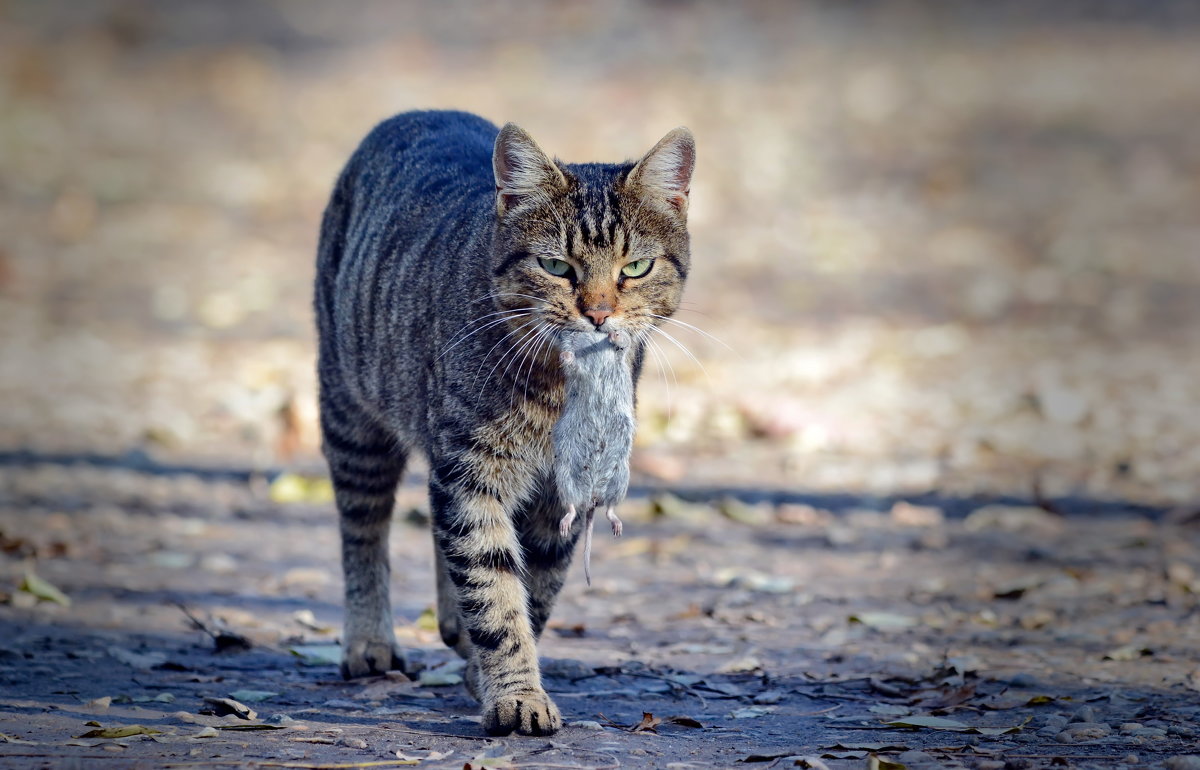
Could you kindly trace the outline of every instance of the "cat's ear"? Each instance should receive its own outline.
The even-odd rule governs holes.
[[[686,215],[692,176],[695,164],[695,140],[687,127],[678,127],[667,134],[638,162],[629,174],[628,183],[636,189],[644,199],[669,206],[673,211],[682,216]]]
[[[513,123],[508,123],[500,131],[495,142],[493,156],[493,165],[497,194],[497,211],[501,216],[516,206],[521,200],[534,196],[544,197],[554,191],[565,187],[566,180],[556,164],[548,157],[525,131]]]

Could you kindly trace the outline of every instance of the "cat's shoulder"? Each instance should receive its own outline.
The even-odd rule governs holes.
[[[380,122],[369,133],[362,143],[363,149],[371,150],[380,149],[395,151],[415,149],[463,148],[484,149],[490,154],[496,136],[500,130],[491,122],[470,112],[451,110],[415,110],[397,114]]]

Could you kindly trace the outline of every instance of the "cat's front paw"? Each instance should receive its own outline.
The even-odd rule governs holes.
[[[537,690],[505,695],[486,705],[483,711],[483,727],[489,735],[498,736],[507,735],[515,731],[521,735],[542,736],[554,734],[562,728],[562,718],[557,706],[544,691]]]
[[[407,661],[402,653],[390,639],[350,639],[344,648],[340,670],[343,679],[356,678],[383,674],[390,670],[410,671]]]

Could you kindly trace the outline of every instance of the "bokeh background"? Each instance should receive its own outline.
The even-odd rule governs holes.
[[[664,339],[667,369],[652,365],[644,377],[636,467],[642,481],[879,494],[924,491],[1116,498],[1169,506],[1196,501],[1200,475],[1200,13],[1188,3],[597,2],[233,2],[4,0],[0,13],[0,450],[48,453],[148,454],[160,461],[319,471],[310,290],[319,217],[338,168],[374,123],[403,109],[452,107],[523,125],[546,150],[568,161],[636,158],[674,125],[689,125],[700,146],[691,213],[695,270],[681,319],[718,338],[671,329],[696,361]]]

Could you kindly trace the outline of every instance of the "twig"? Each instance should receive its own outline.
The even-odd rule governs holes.
[[[252,761],[245,759],[209,759],[204,762],[174,762],[158,765],[162,768],[206,768],[213,765],[218,765],[236,768],[244,768],[248,763],[261,768],[292,768],[296,770],[339,770],[351,768],[405,768],[419,763],[421,759],[385,759],[374,762],[337,762],[329,764],[313,764],[302,762],[261,762],[257,759]]]
[[[387,724],[387,726],[379,725],[380,729],[399,731],[429,737],[458,738],[458,739],[490,741],[494,739],[489,736],[477,736],[435,732],[416,730],[404,727]]]

